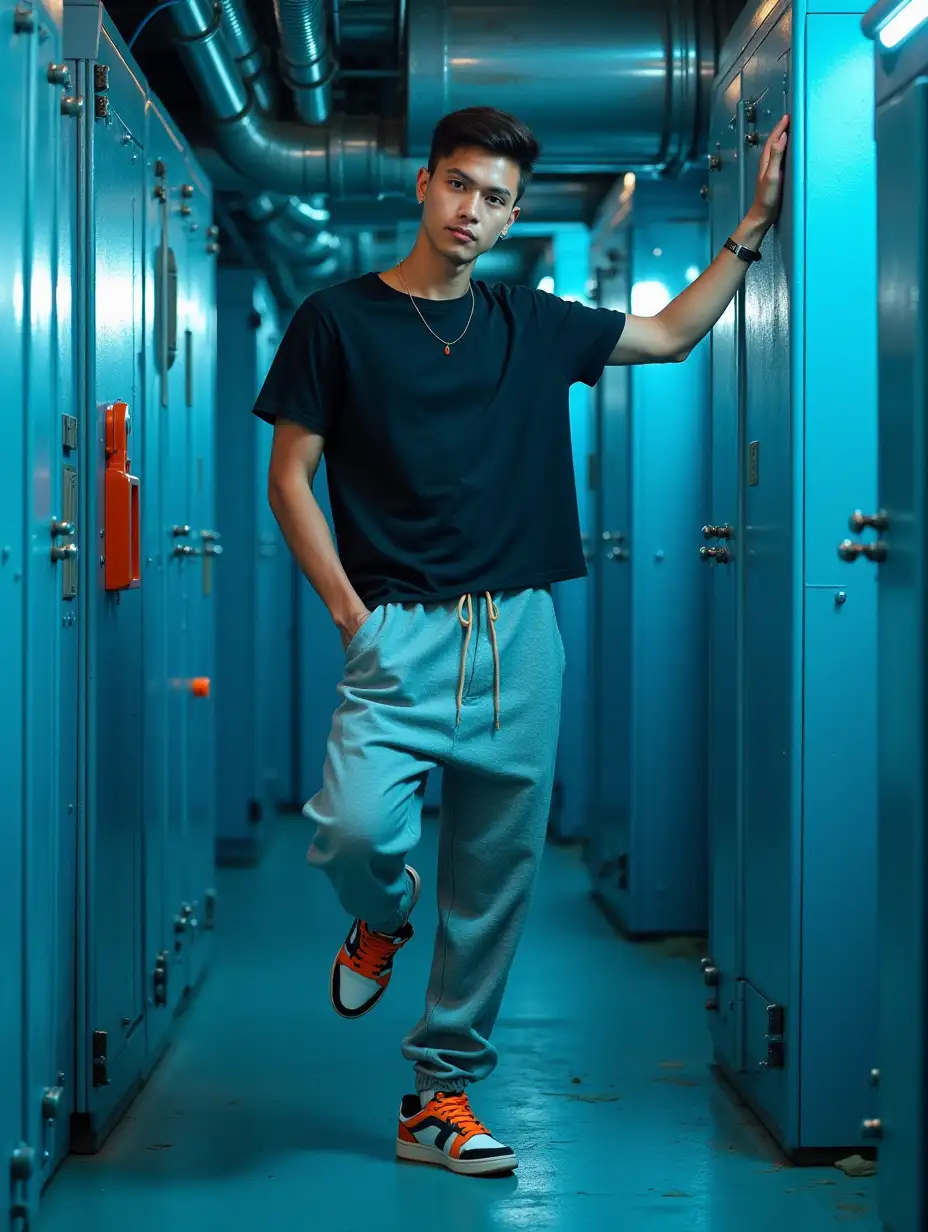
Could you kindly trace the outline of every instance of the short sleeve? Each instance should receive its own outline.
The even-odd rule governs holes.
[[[607,362],[624,330],[626,317],[622,312],[604,308],[589,307],[577,301],[569,301],[547,292],[537,290],[536,295],[553,351],[566,369],[570,383],[580,381],[593,387],[601,377]]]
[[[253,409],[257,416],[272,424],[278,417],[296,422],[325,437],[330,430],[339,404],[341,380],[340,349],[335,333],[313,302],[308,299],[296,312],[286,330],[266,377]]]

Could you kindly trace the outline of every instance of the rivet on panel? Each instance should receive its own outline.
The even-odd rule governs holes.
[[[840,590],[835,593],[835,602],[836,606],[841,606],[846,603],[847,599],[846,591]]]

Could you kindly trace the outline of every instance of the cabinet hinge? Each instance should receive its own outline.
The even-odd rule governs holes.
[[[66,413],[62,415],[62,444],[64,449],[70,452],[78,449],[78,421],[76,417]]]
[[[10,1213],[11,1227],[20,1220],[24,1228],[28,1228],[30,1212],[26,1201],[27,1191],[17,1195],[17,1188],[21,1186],[26,1189],[35,1172],[36,1151],[26,1143],[21,1143],[13,1152],[10,1159],[11,1201]]]
[[[109,1085],[110,1081],[108,1073],[108,1031],[97,1030],[93,1032],[92,1042],[93,1054],[92,1058],[93,1086],[97,1087]]]
[[[767,1007],[767,1060],[762,1063],[762,1067],[768,1069],[783,1069],[785,1065],[785,1010],[783,1006],[770,1003]]]
[[[165,950],[159,953],[156,960],[153,976],[153,992],[154,1006],[159,1007],[167,1005],[168,997],[168,973],[169,951]]]

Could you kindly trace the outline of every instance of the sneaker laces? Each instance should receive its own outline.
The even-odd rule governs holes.
[[[467,1093],[451,1094],[439,1092],[434,1098],[434,1102],[438,1105],[441,1118],[447,1120],[466,1138],[482,1134],[492,1137],[488,1130],[475,1116],[470,1106]]]
[[[364,975],[371,973],[375,976],[381,975],[392,960],[398,947],[392,938],[374,932],[361,922],[357,953],[350,959],[353,967]]]

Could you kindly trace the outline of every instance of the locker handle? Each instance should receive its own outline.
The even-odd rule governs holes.
[[[116,401],[105,408],[105,441],[106,463],[104,493],[105,589],[110,592],[140,588],[140,496],[139,479],[130,473],[131,462],[128,456],[128,437],[131,430],[131,415],[127,402]]]

